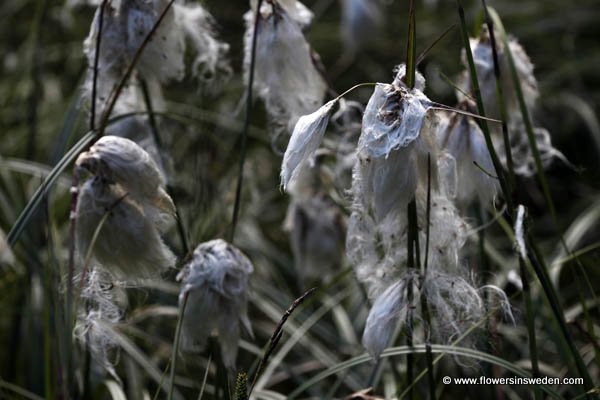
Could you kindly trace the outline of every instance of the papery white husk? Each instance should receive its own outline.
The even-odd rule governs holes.
[[[289,183],[297,177],[300,168],[303,168],[302,164],[307,163],[321,144],[333,107],[337,101],[332,100],[321,107],[313,113],[300,117],[295,125],[294,130],[288,144],[282,161],[281,176],[282,184],[285,191]]]
[[[187,264],[177,277],[182,284],[179,300],[181,308],[186,294],[188,297],[182,327],[182,349],[190,351],[198,351],[204,348],[209,337],[214,333],[218,334],[224,364],[230,368],[234,368],[240,332],[239,327],[240,322],[251,335],[251,327],[247,316],[248,282],[249,275],[253,272],[253,267],[250,261],[240,250],[220,239],[216,239],[199,245],[194,251],[191,261]]]

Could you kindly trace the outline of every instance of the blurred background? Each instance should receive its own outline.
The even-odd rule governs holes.
[[[250,311],[255,337],[243,336],[238,359],[238,370],[252,369],[279,318],[292,301],[312,285],[324,289],[289,321],[279,352],[257,387],[264,398],[282,398],[320,371],[364,352],[360,340],[369,305],[344,260],[320,279],[301,277],[295,267],[290,235],[283,227],[290,198],[279,189],[282,144],[271,143],[264,105],[257,99],[253,108],[237,245],[254,261],[255,272],[251,280]],[[81,86],[88,68],[83,46],[96,8],[82,0],[10,0],[0,3],[0,232],[4,238],[46,174],[87,131],[87,107],[81,100]],[[562,229],[572,250],[581,250],[580,260],[592,286],[598,290],[600,255],[600,125],[599,120],[600,8],[597,1],[523,0],[488,0],[488,4],[498,11],[508,32],[518,38],[534,64],[540,92],[534,120],[550,131],[553,143],[576,168],[556,160],[546,172]],[[169,183],[191,246],[227,234],[234,199],[244,94],[243,65],[244,14],[250,6],[244,1],[207,0],[200,3],[213,15],[218,38],[230,45],[229,58],[234,74],[217,90],[205,90],[190,78],[163,86],[166,101],[159,131],[171,160]],[[66,270],[71,172],[67,167],[13,249],[0,240],[0,398],[38,398],[11,390],[13,384],[43,398],[54,397],[62,364],[61,345],[66,334],[60,327]],[[319,56],[332,91],[339,93],[360,82],[392,82],[394,67],[405,60],[408,16],[408,1],[382,1],[381,25],[367,27],[354,47],[343,38],[341,0],[305,0],[316,16],[304,36]],[[176,320],[178,287],[172,270],[157,287],[132,289],[128,294],[128,310],[118,330],[128,341],[111,354],[127,398],[153,398],[169,360]],[[582,289],[572,272],[576,264],[561,251],[559,239],[535,177],[518,179],[517,200],[529,208],[532,230],[549,265],[560,265],[555,282],[573,337],[598,385],[600,345],[594,333],[600,324],[597,297]],[[511,297],[517,323],[507,323],[498,315],[489,320],[489,329],[477,339],[477,348],[524,368],[530,368],[522,298],[511,274],[518,270],[513,244],[497,225],[486,229],[488,270],[480,270],[476,261],[471,264],[480,282],[499,284]],[[445,77],[455,82],[463,67],[460,56],[462,47],[456,2],[448,0],[416,0],[417,54],[433,44],[450,27],[450,31],[428,52],[419,67],[427,81],[426,94],[434,101],[452,106],[456,104],[455,90]],[[559,344],[560,336],[542,292],[535,283],[533,289],[542,375],[561,376],[573,373]],[[300,397],[343,398],[366,387],[374,367],[369,361],[313,384]],[[530,398],[531,387],[439,386],[440,398]],[[178,387],[185,398],[196,398],[207,362],[207,354],[183,355],[178,366]],[[447,357],[437,367],[436,376],[507,376],[505,371],[487,364]],[[389,398],[400,384],[395,370],[402,370],[401,356],[383,370],[372,395]],[[481,14],[480,2],[463,0],[470,31],[477,32]],[[164,239],[182,261],[186,256],[174,225]],[[94,377],[96,391],[89,398],[110,398],[104,380],[116,380],[99,372]],[[373,89],[364,87],[349,97],[365,105]],[[556,390],[568,399],[580,392],[575,388],[559,386]],[[416,398],[427,398],[425,378],[416,387]],[[589,305],[589,318],[582,317],[581,299]],[[417,372],[426,364],[419,358]],[[349,213],[341,206],[340,216]],[[207,382],[214,384],[212,371]]]

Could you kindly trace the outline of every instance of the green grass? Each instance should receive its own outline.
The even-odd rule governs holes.
[[[600,80],[596,66],[600,52],[597,5],[592,0],[536,2],[487,1],[491,20],[499,31],[496,41],[506,43],[507,34],[515,34],[534,62],[541,95],[537,109],[527,110],[518,79],[515,91],[536,166],[536,178],[517,177],[492,155],[507,213],[483,212],[489,222],[478,254],[476,235],[472,235],[465,257],[479,285],[496,284],[508,292],[516,319],[514,324],[502,319],[497,310],[490,310],[482,321],[452,343],[430,343],[423,321],[415,317],[409,345],[402,334],[383,354],[381,362],[374,365],[359,342],[370,305],[346,260],[323,280],[302,282],[295,269],[289,237],[282,227],[290,197],[279,191],[280,156],[271,150],[264,105],[247,90],[241,71],[244,2],[202,2],[214,16],[220,38],[229,43],[234,76],[215,93],[206,92],[191,79],[164,85],[165,105],[155,103],[146,89],[144,112],[110,117],[104,113],[95,130],[86,125],[90,110],[78,100],[87,65],[81,46],[93,17],[93,8],[39,0],[16,0],[0,4],[0,33],[3,58],[0,68],[0,228],[8,246],[0,242],[0,344],[0,398],[78,398],[77,382],[86,381],[87,399],[161,398],[194,399],[230,398],[239,371],[256,380],[247,382],[254,398],[343,398],[364,389],[374,376],[373,396],[420,399],[435,398],[533,398],[571,399],[597,396],[600,383],[599,306],[596,293],[599,289],[600,150],[597,145]],[[119,324],[103,326],[117,347],[108,353],[119,379],[98,370],[92,362],[88,381],[85,364],[86,352],[72,336],[70,316],[82,305],[76,288],[67,300],[70,187],[73,160],[113,123],[148,115],[157,144],[170,167],[169,190],[177,205],[179,220],[166,233],[165,242],[179,254],[179,266],[198,243],[218,237],[231,237],[254,263],[248,309],[255,336],[242,335],[235,371],[224,371],[209,349],[193,355],[178,350],[177,271],[169,271],[158,281],[127,290],[127,310]],[[332,94],[353,87],[343,98],[366,104],[374,82],[391,82],[393,66],[407,60],[407,84],[412,87],[416,68],[428,78],[426,93],[434,102],[455,106],[454,85],[461,70],[460,51],[485,19],[480,1],[464,1],[464,14],[458,15],[455,1],[415,2],[412,14],[407,2],[391,2],[384,11],[386,25],[373,41],[330,80]],[[336,68],[343,49],[338,36],[340,9],[337,1],[313,0],[305,3],[320,12],[305,37],[321,57],[326,74]],[[548,376],[585,378],[583,385],[479,386],[442,385],[441,377],[479,377]],[[577,167],[576,171],[558,162],[544,170],[533,135],[533,126],[544,126],[551,132],[554,145]],[[514,208],[523,203],[531,214],[527,222],[528,259],[520,259],[514,250]],[[315,285],[318,289],[280,325],[277,347],[269,348],[273,334],[290,302]],[[332,182],[325,180],[343,216],[348,215],[348,198],[339,196]],[[140,51],[119,83],[120,90],[137,79],[134,70]],[[335,155],[325,154],[322,176],[330,176]],[[516,79],[512,57],[509,71],[501,71],[500,80]],[[476,85],[473,89],[480,116],[486,115]],[[522,291],[509,279],[515,272],[524,278]],[[479,120],[491,148],[492,140],[487,120]],[[421,61],[417,51],[432,44]],[[336,141],[340,138],[328,132],[325,140]],[[268,347],[270,357],[260,364]],[[488,260],[485,270],[479,260]]]

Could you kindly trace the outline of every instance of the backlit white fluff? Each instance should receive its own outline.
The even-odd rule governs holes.
[[[99,177],[93,177],[84,183],[79,192],[77,211],[76,236],[78,249],[82,258],[86,256],[92,244],[92,260],[98,263],[118,279],[133,281],[158,277],[160,272],[174,265],[175,257],[159,236],[158,227],[163,223],[159,213],[153,213],[149,207],[145,209],[143,203],[139,203],[127,195],[127,190],[118,184],[109,184]],[[96,241],[92,243],[94,233],[106,213],[108,214]]]
[[[315,67],[310,48],[303,35],[300,27],[280,4],[276,1],[268,6],[272,8],[267,14],[260,13],[257,29],[257,41],[254,85],[253,89],[259,98],[263,99],[276,135],[287,130],[288,134],[292,132],[298,118],[313,112],[323,103],[326,89],[326,83]],[[248,81],[254,28],[254,13],[250,11],[245,14],[246,30],[244,41],[245,46],[244,71],[246,81]]]
[[[214,34],[212,17],[201,6],[190,6],[183,4],[173,4],[144,49],[135,69],[147,80],[164,83],[174,80],[182,80],[186,74],[185,58],[187,43],[191,44],[195,54],[195,60],[191,68],[191,74],[204,83],[214,83],[216,78],[229,76],[231,72],[226,60],[228,46],[218,41]],[[122,0],[108,2],[104,11],[100,52],[98,62],[97,102],[96,107],[98,115],[102,113],[110,95],[132,61],[136,53],[168,4],[169,0]],[[100,12],[98,8],[88,36],[84,42],[84,51],[87,57],[89,70],[84,87],[84,95],[88,100],[91,96],[92,82]]]
[[[79,171],[86,170],[94,175],[80,187],[77,205],[77,216],[76,231],[77,247],[81,256],[85,257],[91,245],[94,233],[107,212],[108,213],[91,253],[95,260],[119,279],[135,280],[144,278],[155,277],[163,270],[174,265],[175,257],[160,238],[159,230],[168,218],[165,214],[172,214],[174,210],[173,202],[164,189],[164,182],[156,165],[147,153],[136,144],[128,139],[112,136],[103,136],[87,152],[81,153],[76,162]]]
[[[74,283],[78,285],[79,280],[84,278],[81,296],[82,301],[85,302],[85,307],[80,307],[73,333],[74,338],[87,347],[92,357],[92,370],[101,376],[106,372],[119,381],[118,375],[114,369],[114,363],[111,358],[117,350],[118,344],[111,330],[122,318],[127,301],[126,296],[122,288],[114,284],[113,276],[94,267],[84,276],[80,275],[75,278]]]
[[[200,244],[194,251],[191,261],[187,264],[177,277],[182,283],[179,300],[181,306],[186,295],[188,296],[182,327],[182,348],[191,351],[198,351],[204,348],[209,337],[214,333],[218,335],[224,364],[230,368],[234,368],[240,332],[239,326],[240,322],[250,334],[251,328],[247,315],[248,281],[249,276],[253,271],[253,267],[249,259],[240,250],[220,239]]]
[[[158,167],[149,154],[133,141],[122,137],[107,135],[99,139],[88,151],[81,154],[76,161],[77,166],[88,170],[105,182],[110,183],[117,183],[126,189],[129,196],[139,202],[147,202],[165,212],[175,214],[175,208],[171,198],[164,190],[165,183]]]

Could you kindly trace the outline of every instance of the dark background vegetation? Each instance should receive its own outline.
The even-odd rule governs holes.
[[[95,10],[85,5],[66,6],[62,0],[8,0],[0,2],[0,228],[7,233],[47,171],[87,129],[86,110],[79,105],[79,89],[88,65],[81,49]],[[598,290],[600,252],[598,248],[600,208],[600,126],[597,119],[600,101],[600,24],[598,1],[526,0],[521,1],[491,0],[507,30],[519,39],[535,65],[541,97],[534,119],[551,132],[554,145],[577,167],[577,171],[557,161],[547,172],[562,231],[572,238],[576,222],[582,234],[572,249],[591,248],[580,257],[593,286]],[[208,0],[202,3],[215,17],[220,38],[231,45],[230,58],[235,74],[219,94],[204,93],[191,79],[167,86],[168,111],[190,117],[163,119],[161,132],[174,161],[174,194],[193,245],[225,234],[229,226],[237,168],[237,140],[243,115],[234,113],[244,91],[241,71],[244,27],[241,15],[249,8],[245,1]],[[44,373],[52,380],[61,364],[57,356],[60,330],[53,327],[61,311],[61,282],[66,266],[70,175],[67,171],[14,249],[14,261],[2,246],[0,275],[0,378],[44,397]],[[238,245],[255,261],[250,313],[257,337],[244,339],[238,360],[239,369],[249,369],[285,307],[304,290],[295,273],[288,238],[281,230],[288,199],[279,189],[280,156],[273,153],[265,130],[264,108],[258,101],[253,117]],[[373,34],[371,44],[341,68],[344,52],[339,33],[340,11],[338,0],[318,0],[305,2],[317,15],[306,39],[320,55],[335,91],[340,92],[359,82],[390,82],[394,66],[405,60],[408,1],[388,1],[384,31]],[[152,397],[157,381],[148,378],[149,367],[163,371],[169,358],[175,323],[177,286],[171,280],[160,288],[132,290],[124,332],[147,358],[142,365],[122,349],[117,368],[130,398],[146,390]],[[315,324],[279,365],[268,388],[284,395],[321,369],[363,352],[359,340],[367,311],[363,298],[345,295],[341,304]],[[481,337],[482,349],[524,367],[529,365],[522,299],[504,277],[517,266],[511,243],[496,225],[489,229],[491,272],[481,280],[502,283],[513,300],[517,318],[515,326],[493,320],[493,334]],[[590,305],[590,317],[598,333],[599,322],[596,298],[581,288],[572,277],[574,262],[566,262],[557,290],[567,315],[575,315],[568,325],[598,385],[597,341],[584,327],[586,320],[577,312],[581,294]],[[454,79],[462,69],[460,32],[458,25],[429,52],[419,68],[428,80],[427,96],[441,103],[455,105],[454,89],[440,77],[440,72]],[[559,254],[559,240],[535,178],[519,179],[517,200],[530,208],[533,232],[550,264]],[[417,52],[422,51],[458,20],[455,1],[446,0],[417,1]],[[539,349],[544,375],[564,374],[568,364],[555,344],[559,336],[542,293],[534,287]],[[324,398],[331,387],[337,387],[332,396],[343,397],[362,387],[372,367],[366,363],[337,379],[331,378],[314,386],[308,393],[316,398]],[[350,272],[293,317],[282,343],[313,313],[345,291],[357,291]],[[442,398],[492,398],[529,398],[529,388],[445,387]],[[181,389],[188,399],[196,397],[207,358],[186,357],[179,367]],[[480,364],[467,366],[450,357],[441,364],[436,375],[503,376],[503,371]],[[479,2],[464,1],[471,30],[475,31],[481,8]],[[167,235],[167,242],[182,255],[175,229]],[[372,90],[366,87],[351,96],[365,104]],[[0,386],[0,397],[18,397]],[[578,390],[560,387],[568,398]],[[377,387],[375,393],[383,397],[383,386]]]

